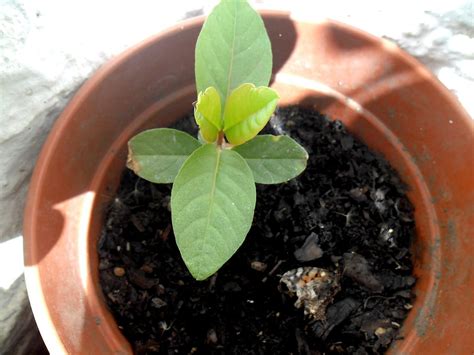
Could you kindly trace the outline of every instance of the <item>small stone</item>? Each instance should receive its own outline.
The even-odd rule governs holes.
[[[398,329],[402,326],[398,323],[393,321],[392,320],[391,325],[392,325],[397,329]]]
[[[121,267],[115,267],[113,271],[115,276],[119,277],[123,277],[125,274],[125,269]]]
[[[365,201],[367,200],[367,196],[365,195],[368,190],[368,187],[361,187],[363,188],[358,187],[356,188],[354,188],[349,191],[350,196],[355,200],[359,202]]]
[[[163,300],[161,298],[155,297],[156,298],[152,298],[152,306],[159,309],[160,308],[167,306],[167,303]]]
[[[387,202],[385,198],[387,191],[387,190],[379,188],[378,190],[372,191],[370,195],[374,202],[375,206],[380,213],[383,214],[385,213],[388,207]]]
[[[107,259],[101,259],[99,263],[99,270],[105,270],[111,267],[112,266],[109,260]]]
[[[155,286],[159,283],[159,280],[157,280],[152,278],[148,278],[144,272],[140,270],[135,270],[131,269],[133,270],[129,270],[129,278],[130,282],[139,287],[143,289],[149,289]]]
[[[109,292],[107,295],[107,296],[112,302],[117,303],[119,300],[118,294],[117,296],[114,292]]]
[[[161,295],[165,294],[165,287],[161,284],[159,284],[155,286],[156,290],[156,291],[158,295]]]
[[[251,268],[255,270],[260,272],[264,272],[267,268],[268,265],[265,263],[258,261],[252,261],[251,264]]]
[[[384,288],[382,284],[373,274],[370,269],[368,261],[362,256],[356,253],[346,253],[343,255],[344,261],[344,275],[350,278],[355,282],[368,289],[374,292],[378,293],[382,292]]]
[[[218,338],[215,330],[214,329],[210,329],[207,333],[207,343],[210,344],[216,344],[218,342]]]
[[[146,273],[152,273],[154,269],[149,265],[147,264],[145,264],[139,269],[145,272]]]
[[[410,299],[412,296],[412,294],[410,290],[402,290],[397,292],[396,291],[395,296],[398,296],[403,298]]]
[[[403,311],[399,309],[395,310],[394,309],[391,313],[391,315],[393,318],[400,319],[404,319],[406,312]]]
[[[394,337],[395,333],[394,329],[391,327],[379,327],[375,330],[374,334],[378,337],[377,343],[384,347],[390,344],[392,341]]]
[[[317,243],[319,238],[315,233],[311,233],[306,239],[303,245],[299,249],[295,250],[294,255],[297,260],[301,262],[306,262],[314,260],[320,258],[323,254],[322,250]]]
[[[166,322],[167,321],[159,321],[158,324],[158,328],[162,330],[163,331],[169,330],[169,328]]]
[[[371,317],[367,317],[364,321],[360,328],[360,330],[366,334],[368,336],[376,335],[379,337],[383,335],[391,329],[390,324],[390,320],[388,319],[376,319]]]

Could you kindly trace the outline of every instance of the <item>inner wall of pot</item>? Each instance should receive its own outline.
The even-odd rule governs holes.
[[[431,204],[428,190],[422,175],[404,146],[380,120],[369,112],[360,104],[322,84],[295,77],[279,75],[272,85],[285,100],[280,102],[280,106],[299,105],[324,113],[332,119],[339,119],[345,124],[350,132],[363,141],[373,150],[382,154],[398,172],[403,181],[409,186],[408,196],[415,208],[416,229],[417,235],[413,248],[415,275],[418,279],[415,288],[417,296],[414,307],[427,306],[427,297],[433,287],[434,275],[440,270],[438,250],[428,252],[428,246],[435,242],[435,236],[439,234],[436,226],[433,222],[436,216]],[[95,197],[90,202],[90,208],[84,209],[92,212],[87,248],[91,263],[86,266],[94,281],[87,293],[92,296],[89,300],[91,310],[100,317],[110,318],[99,284],[97,246],[97,241],[102,229],[105,208],[115,194],[126,161],[127,149],[127,141],[135,134],[145,129],[167,126],[190,112],[196,96],[194,85],[190,84],[179,91],[161,100],[131,121],[121,135],[117,138],[97,170],[89,191],[95,191]],[[401,346],[397,343],[397,351],[403,352],[410,348],[416,337],[415,331],[416,315],[412,312],[405,321],[402,334],[405,339]],[[99,328],[106,338],[118,329]]]

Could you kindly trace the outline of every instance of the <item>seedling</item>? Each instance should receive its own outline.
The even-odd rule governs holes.
[[[279,97],[276,91],[268,87],[272,66],[272,55],[270,41],[261,18],[245,0],[221,0],[208,17],[198,37],[195,52],[195,72],[198,97],[194,107],[194,116],[200,130],[198,140],[184,132],[167,128],[151,129],[138,134],[129,141],[129,156],[127,164],[139,176],[154,183],[173,183],[171,198],[172,225],[180,253],[191,274],[198,280],[203,280],[215,273],[241,246],[252,224],[256,199],[255,183],[272,184],[285,182],[297,176],[305,169],[308,155],[304,148],[287,136],[257,135],[268,122],[276,107]]]

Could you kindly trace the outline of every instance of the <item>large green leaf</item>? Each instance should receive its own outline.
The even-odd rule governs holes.
[[[306,167],[308,155],[305,149],[291,138],[286,136],[260,135],[242,145],[234,147],[233,150],[239,153],[247,162],[253,173],[254,177],[256,183],[267,184],[274,184],[287,181],[299,175]]]
[[[271,45],[262,20],[259,14],[249,6],[246,0],[222,0],[214,9],[208,17],[201,31],[196,44],[195,59],[195,70],[197,91],[200,92],[211,86],[215,87],[221,96],[222,105],[225,105],[226,100],[232,90],[241,84],[247,82],[253,83],[258,86],[267,86],[271,77],[272,61]]]
[[[172,221],[177,244],[183,259],[192,275],[198,280],[205,279],[217,271],[235,252],[243,242],[251,226],[254,212],[256,197],[255,185],[251,171],[244,159],[237,153],[231,150],[221,150],[213,144],[206,144],[199,148],[187,159],[175,180],[172,190],[171,199]]]
[[[189,155],[202,145],[197,140],[188,134],[177,130],[166,128],[159,128],[145,131],[140,133],[132,138],[128,143],[129,153],[128,155],[127,166],[142,178],[155,183],[172,183],[182,165]]]
[[[265,126],[273,113],[276,107],[279,97],[276,91],[267,87],[256,87],[252,84],[246,82],[234,90],[229,97],[224,110],[224,130],[226,137],[231,144],[237,145],[242,144],[256,136]]]
[[[217,91],[214,87],[209,87],[204,92],[200,92],[195,106],[194,113],[195,119],[200,128],[201,136],[208,142],[212,142],[216,141],[219,132],[222,128],[221,106],[220,97]]]

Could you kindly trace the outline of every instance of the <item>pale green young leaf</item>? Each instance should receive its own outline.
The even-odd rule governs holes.
[[[139,176],[149,181],[156,183],[172,183],[182,165],[191,153],[201,146],[197,140],[188,134],[174,129],[164,128],[159,128],[141,132],[132,138],[128,143],[128,153],[127,166],[131,169]]]
[[[197,139],[201,144],[205,144],[210,143],[206,141],[202,135],[201,131],[199,130],[197,135]]]
[[[258,86],[267,86],[271,77],[272,63],[272,54],[270,41],[260,15],[250,7],[246,0],[222,0],[214,9],[206,20],[197,40],[195,54],[195,70],[197,91],[200,92],[211,86],[215,86],[221,97],[223,107],[232,90],[244,82],[251,82]]]
[[[224,110],[224,130],[227,140],[232,144],[237,145],[242,144],[256,136],[265,126],[273,113],[276,107],[279,97],[276,91],[267,87],[256,87],[252,84],[246,82],[234,90],[229,97]]]
[[[195,105],[194,112],[195,119],[200,128],[201,136],[208,142],[212,142],[216,141],[219,132],[222,128],[221,105],[220,97],[217,91],[214,87],[209,87],[204,91],[199,93],[197,101]]]
[[[171,200],[172,222],[177,244],[184,262],[193,276],[198,280],[203,280],[215,273],[236,251],[243,242],[251,226],[254,212],[256,197],[255,185],[251,171],[244,159],[237,153],[231,150],[221,150],[213,144],[206,144],[199,148],[187,159],[176,178],[172,189]]]
[[[275,184],[285,182],[299,175],[306,168],[308,155],[305,149],[295,141],[287,136],[260,135],[241,145],[234,147],[233,150],[240,154],[246,161],[251,169],[256,183],[267,184]]]

